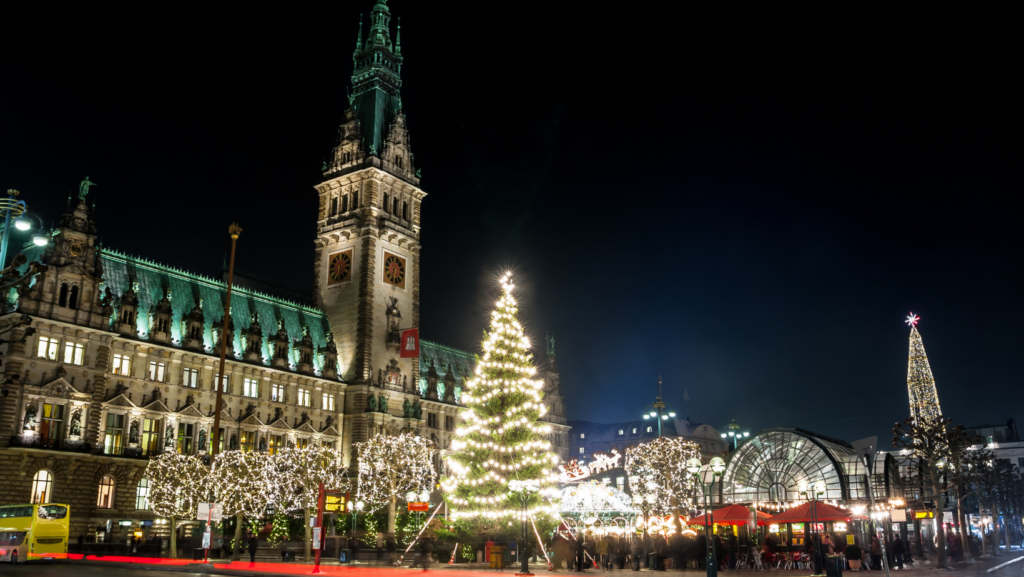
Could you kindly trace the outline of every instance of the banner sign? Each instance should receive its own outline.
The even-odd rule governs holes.
[[[415,511],[425,512],[429,510],[429,504],[425,502],[408,502],[408,511],[412,512]]]
[[[401,345],[400,358],[416,358],[420,356],[420,351],[419,334],[417,328],[402,330],[401,337]]]
[[[313,536],[312,545],[312,549],[320,549],[321,538],[321,534],[322,528],[320,527],[314,527],[312,535]]]

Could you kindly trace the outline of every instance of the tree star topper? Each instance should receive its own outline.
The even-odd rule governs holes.
[[[920,319],[920,317],[915,315],[911,311],[905,322],[910,326],[915,327]]]

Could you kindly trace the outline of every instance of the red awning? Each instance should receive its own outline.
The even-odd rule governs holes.
[[[751,515],[749,508],[741,505],[730,505],[714,511],[711,516],[710,522],[714,524],[731,525],[742,525],[748,523]],[[757,524],[760,526],[766,525],[771,516],[766,513],[760,511],[756,511],[757,519]],[[705,515],[699,515],[685,522],[688,525],[705,525]]]
[[[798,523],[811,522],[811,501],[779,513],[771,518],[771,524]],[[848,510],[832,506],[820,501],[814,501],[815,505],[815,516],[816,522],[848,521],[853,514]]]

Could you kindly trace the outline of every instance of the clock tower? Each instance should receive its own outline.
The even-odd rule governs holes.
[[[392,38],[387,0],[378,0],[372,10],[368,32],[364,38],[362,18],[353,56],[352,90],[334,149],[323,171],[324,180],[316,186],[319,200],[315,261],[315,303],[326,312],[337,346],[340,378],[351,386],[344,412],[360,422],[369,395],[391,395],[391,407],[401,408],[404,397],[418,396],[419,359],[399,357],[399,330],[419,326],[420,205],[426,194],[419,186],[400,98],[402,58],[399,24]],[[373,436],[369,424],[352,422],[350,442]]]

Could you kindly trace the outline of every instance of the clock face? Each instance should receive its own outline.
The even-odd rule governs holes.
[[[336,284],[350,280],[352,265],[352,251],[348,250],[331,255],[329,259],[328,278],[328,284]]]
[[[73,257],[77,257],[81,255],[82,251],[82,245],[77,241],[72,241],[68,248],[69,254]]]
[[[405,288],[406,261],[404,258],[387,252],[384,253],[383,278],[384,282],[401,288]]]

